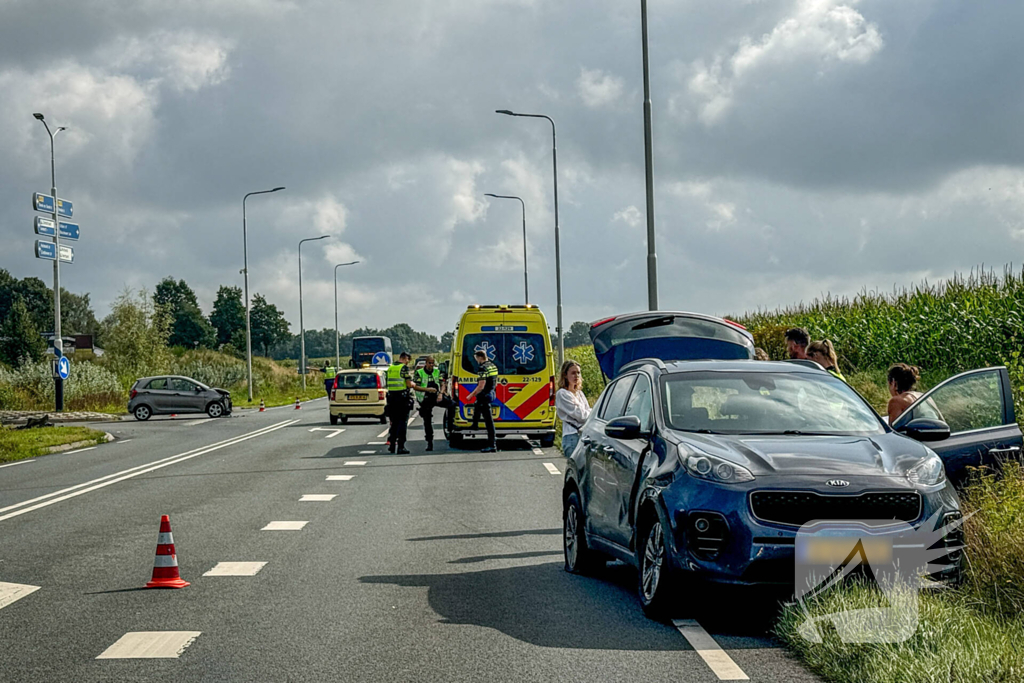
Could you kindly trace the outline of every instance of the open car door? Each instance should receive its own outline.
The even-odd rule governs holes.
[[[949,425],[950,438],[927,444],[943,459],[948,477],[956,483],[962,482],[968,474],[967,467],[995,466],[1008,459],[1020,460],[1024,438],[1017,423],[1009,375],[1006,367],[993,367],[965,372],[944,381],[926,393],[895,420],[891,427],[897,432],[904,431],[910,422],[918,418],[938,419]]]
[[[623,366],[635,360],[654,358],[667,362],[681,360],[726,360],[749,359],[754,357],[753,337],[745,328],[728,320],[699,314],[680,312],[652,311],[622,315],[592,323],[590,335],[599,364],[606,381],[615,378]]]

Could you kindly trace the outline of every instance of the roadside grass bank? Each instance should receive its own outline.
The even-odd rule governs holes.
[[[50,427],[18,430],[9,428],[0,428],[0,463],[11,462],[48,454],[51,447],[87,441],[90,445],[106,442],[106,434],[101,431],[79,426],[56,426]]]
[[[856,609],[891,607],[891,602],[874,586],[859,582],[844,584],[808,602],[808,612],[795,605],[784,609],[776,628],[777,635],[811,669],[831,683],[983,683],[1024,681],[1024,549],[1024,469],[1018,463],[1007,463],[1000,477],[988,472],[976,472],[960,497],[964,512],[971,515],[964,524],[965,566],[962,584],[919,594],[919,624],[912,637],[902,642],[874,644],[843,643],[833,628],[823,628],[821,644],[809,642],[797,631],[805,619]]]

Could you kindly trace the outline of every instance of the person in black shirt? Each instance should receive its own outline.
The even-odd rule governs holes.
[[[487,432],[488,444],[481,452],[486,453],[496,452],[496,438],[493,417],[491,413],[491,405],[494,395],[495,384],[498,376],[498,370],[494,363],[489,360],[487,354],[483,351],[477,351],[473,356],[479,367],[477,386],[469,396],[467,402],[475,400],[474,407],[472,429],[477,429],[478,421],[482,415]]]

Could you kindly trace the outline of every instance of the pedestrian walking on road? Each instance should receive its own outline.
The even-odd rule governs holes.
[[[335,380],[337,372],[336,368],[329,363],[329,361],[325,361],[323,370],[324,374],[324,384],[327,396],[330,400],[331,393],[335,386]]]
[[[802,328],[790,328],[785,333],[785,338],[788,354],[790,359],[808,359],[807,352],[807,348],[810,342],[810,337],[807,331]]]
[[[915,402],[923,395],[914,389],[920,377],[920,370],[916,367],[903,363],[898,363],[890,367],[888,371],[888,386],[891,397],[887,406],[887,411],[890,425]]]
[[[423,421],[427,451],[433,451],[433,439],[434,435],[432,419],[432,410],[437,404],[437,399],[441,384],[440,371],[436,366],[436,362],[434,356],[428,356],[423,367],[416,370],[416,396],[419,403],[419,414]]]
[[[491,405],[495,397],[494,390],[498,372],[497,368],[484,351],[475,351],[474,358],[479,368],[477,385],[467,399],[467,403],[472,402],[474,407],[472,429],[477,429],[479,418],[483,418],[487,432],[488,445],[480,452],[487,453],[496,452],[496,437],[493,417],[491,413]]]
[[[561,368],[555,402],[557,416],[562,422],[562,430],[561,443],[563,455],[567,458],[571,456],[579,440],[579,432],[592,411],[588,400],[582,390],[582,370],[580,364],[573,360],[566,360]]]
[[[831,341],[826,339],[826,340],[812,342],[806,348],[807,357],[820,365],[832,375],[846,382],[845,378],[839,370],[838,365],[838,358]]]

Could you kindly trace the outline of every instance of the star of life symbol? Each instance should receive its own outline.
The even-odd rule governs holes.
[[[513,359],[518,364],[525,364],[533,360],[535,355],[533,346],[524,341],[517,344],[513,347]]]
[[[821,626],[831,623],[842,643],[897,643],[906,641],[917,632],[919,611],[918,591],[932,582],[927,575],[950,568],[949,564],[963,548],[960,528],[966,518],[956,516],[942,524],[937,513],[917,526],[905,523],[892,524],[879,528],[876,521],[813,521],[801,527],[795,540],[796,567],[795,596],[805,619],[797,630],[804,639],[814,643],[822,643]],[[822,615],[812,614],[811,605],[815,598],[842,582],[844,578],[859,569],[877,585],[887,606],[846,610]]]
[[[496,356],[496,347],[485,340],[474,348],[474,352],[482,352],[486,353],[488,360],[494,360]]]

